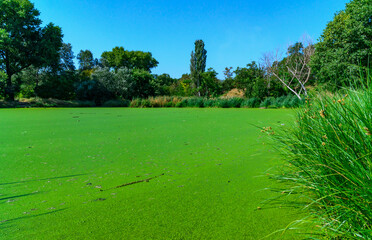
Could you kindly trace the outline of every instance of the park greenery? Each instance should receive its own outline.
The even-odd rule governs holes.
[[[207,47],[202,40],[196,40],[191,52],[190,71],[177,80],[168,74],[152,74],[159,63],[151,52],[133,51],[118,45],[96,57],[89,49],[83,49],[75,56],[70,43],[63,42],[63,30],[52,23],[43,24],[39,17],[40,13],[29,0],[0,0],[0,108],[35,107],[68,107],[68,109],[51,109],[60,119],[45,112],[28,112],[22,109],[31,125],[22,125],[19,121],[20,112],[9,110],[0,121],[6,144],[21,144],[24,150],[0,146],[3,153],[23,159],[31,153],[33,143],[23,136],[29,133],[46,148],[45,142],[54,142],[53,138],[41,131],[39,137],[36,130],[44,126],[68,145],[72,138],[75,144],[82,144],[79,133],[85,136],[87,150],[60,151],[56,149],[40,151],[41,157],[49,158],[55,168],[73,165],[77,170],[72,177],[79,182],[95,180],[105,186],[119,185],[116,176],[126,174],[137,184],[134,168],[143,169],[144,182],[157,178],[156,190],[163,189],[165,182],[158,176],[172,166],[167,173],[168,181],[179,181],[179,190],[189,183],[205,182],[207,187],[197,185],[199,190],[206,188],[219,199],[214,205],[208,198],[196,198],[199,202],[193,202],[195,209],[207,211],[203,206],[215,207],[222,198],[213,188],[232,193],[221,184],[219,177],[212,174],[211,169],[222,167],[220,161],[227,160],[229,177],[221,170],[222,180],[238,189],[248,185],[257,191],[257,186],[244,177],[243,168],[250,174],[255,167],[261,170],[274,166],[251,159],[256,155],[268,160],[268,155],[263,146],[254,144],[245,149],[245,140],[256,143],[257,139],[269,139],[284,156],[279,168],[270,174],[274,192],[263,194],[270,204],[291,207],[302,207],[297,220],[292,217],[283,218],[293,223],[285,226],[281,223],[274,224],[276,229],[261,223],[260,229],[268,236],[280,227],[303,233],[313,239],[372,239],[372,191],[371,187],[372,141],[371,137],[372,125],[371,65],[372,55],[372,0],[353,0],[329,22],[316,43],[306,36],[282,50],[268,51],[262,57],[242,67],[226,67],[222,80],[213,68],[207,68]],[[193,232],[195,238],[227,238],[239,233],[256,239],[263,236],[252,229],[244,230],[235,218],[250,222],[251,218],[242,217],[236,210],[224,206],[225,213],[217,212],[218,219],[206,223],[212,225],[207,234],[201,230]],[[152,229],[153,223],[146,221],[158,215],[166,195],[151,199],[159,209],[153,209],[149,202],[137,202],[148,209],[142,213],[147,220],[134,223],[138,234],[148,239],[167,233],[166,237],[180,239],[188,237],[174,224],[171,230],[149,233],[138,229]],[[125,142],[126,150],[135,159],[140,154],[141,164],[127,163],[129,171],[125,173],[112,166],[121,166],[120,157],[122,149],[118,147],[120,141]],[[181,221],[184,214],[205,221],[201,214],[186,212],[177,196],[178,189],[167,190],[168,196],[174,196],[171,204],[179,211],[173,217]],[[116,177],[87,179],[79,175],[84,168],[94,172],[96,166],[103,167],[100,173]],[[13,163],[7,158],[0,171],[12,183],[14,177],[5,171],[5,166],[12,166],[20,172],[25,171],[19,164]],[[113,196],[105,192],[103,197],[89,187],[86,191],[85,202],[91,201],[88,196],[94,196],[99,203]],[[91,167],[79,162],[89,151],[94,151],[97,158]],[[271,215],[262,214],[260,203],[253,199],[248,205],[258,209],[254,216],[269,220]],[[235,150],[222,155],[218,152],[222,146],[214,146],[211,139],[219,139],[221,144]],[[46,170],[30,160],[30,171],[42,177]],[[56,234],[61,231],[79,223],[66,221],[53,228]],[[112,148],[102,148],[102,138],[113,135]],[[180,147],[188,144],[206,148],[197,153]],[[193,171],[198,174],[180,180],[172,176]],[[174,161],[170,164],[159,152],[164,147]],[[286,109],[274,110],[269,108],[296,108],[296,123],[290,123],[294,113]],[[245,129],[246,123],[239,116],[246,116],[256,122]],[[24,130],[3,127],[14,121]],[[147,166],[150,156],[164,160]],[[122,122],[123,107],[129,108],[125,117],[133,120]],[[93,128],[100,121],[107,121],[99,132]],[[33,195],[35,201],[24,205],[36,209],[33,205],[42,200]],[[136,108],[213,108],[209,109],[147,109]],[[264,108],[255,110],[235,109],[223,110],[214,108]],[[238,194],[240,207],[244,207],[245,196]],[[200,192],[185,187],[189,197]],[[234,203],[234,196],[226,194],[224,201]],[[82,107],[119,107],[110,109],[102,108],[78,110]],[[123,222],[122,228],[131,233],[131,225]],[[125,213],[131,213],[124,204],[117,207]],[[112,211],[98,213],[102,221]],[[110,166],[101,153],[113,158]],[[59,216],[71,219],[70,213],[60,212]],[[252,160],[246,165],[240,162],[241,157]],[[226,219],[222,228],[212,224]],[[64,186],[59,189],[65,196],[69,190]],[[59,196],[51,194],[52,200],[56,205]],[[241,184],[231,183],[230,177],[235,177]],[[260,138],[256,126],[264,127]],[[161,215],[161,220],[168,224],[168,216]],[[72,205],[77,206],[78,198],[72,197]],[[54,157],[55,152],[59,158],[69,160],[59,162]],[[128,194],[135,198],[139,195],[134,191]],[[16,219],[15,210],[10,206],[11,214]],[[7,236],[18,234],[8,229]],[[72,129],[64,129],[63,120]],[[111,231],[112,237],[117,236],[120,232]],[[44,219],[53,220],[53,216],[45,215]],[[124,202],[128,202],[128,198],[117,196]],[[86,210],[93,211],[97,210],[87,205]],[[56,189],[61,182],[51,183]],[[122,218],[120,214],[113,214],[113,218]],[[270,206],[266,213],[274,214]],[[149,156],[141,155],[144,148]],[[88,219],[93,225],[97,224],[94,219]],[[171,146],[172,141],[178,143],[177,147]],[[87,231],[82,233],[75,229],[84,238]],[[22,222],[26,229],[29,222]],[[99,236],[105,236],[105,232],[99,232]],[[159,124],[154,127],[149,121]],[[264,122],[271,126],[260,126]],[[160,174],[155,176],[153,168]],[[44,186],[49,192],[53,188]],[[50,121],[43,121],[42,115]],[[49,231],[51,240],[54,233]],[[71,134],[66,139],[66,131]],[[266,184],[266,180],[256,180]],[[83,121],[86,125],[78,127]],[[143,185],[141,191],[148,187]]]
[[[11,100],[37,97],[47,99],[93,101],[99,106],[110,100],[129,100],[161,96],[166,96],[216,98],[225,94],[234,89],[240,90],[244,98],[258,98],[262,103],[267,98],[276,98],[289,95],[294,95],[301,99],[307,96],[309,89],[337,90],[347,85],[348,80],[359,77],[360,72],[368,69],[372,46],[371,5],[369,0],[355,0],[349,3],[344,11],[340,11],[327,26],[318,42],[314,44],[308,37],[289,46],[282,55],[280,51],[265,53],[262,58],[235,69],[227,66],[223,75],[224,79],[219,79],[216,71],[212,68],[207,69],[207,51],[202,40],[195,41],[195,49],[191,52],[190,73],[186,73],[179,79],[175,79],[165,73],[160,75],[152,74],[151,70],[160,64],[149,52],[127,50],[121,46],[116,46],[110,51],[106,51],[97,59],[90,50],[81,50],[76,56],[79,66],[75,68],[75,54],[70,43],[63,43],[62,29],[52,23],[42,26],[38,11],[30,1],[10,0],[2,0],[0,10],[0,98]]]

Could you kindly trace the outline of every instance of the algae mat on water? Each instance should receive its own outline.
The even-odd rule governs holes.
[[[258,239],[284,227],[295,218],[296,210],[270,208],[258,210],[264,200],[270,196],[270,192],[261,190],[273,184],[268,180],[259,176],[279,161],[271,146],[265,145],[260,130],[254,126],[272,126],[291,123],[294,114],[289,110],[207,109],[128,109],[88,108],[84,109],[1,109],[0,115],[0,239]],[[286,235],[290,240],[294,235]]]

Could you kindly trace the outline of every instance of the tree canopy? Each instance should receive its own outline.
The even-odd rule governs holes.
[[[333,21],[329,22],[317,44],[315,54],[312,60],[312,65],[315,71],[318,81],[322,83],[332,83],[336,87],[343,85],[351,77],[359,77],[360,69],[370,67],[372,59],[372,0],[354,0],[346,5],[346,9],[336,14]]]
[[[150,72],[152,68],[157,67],[159,62],[154,58],[150,52],[135,51],[129,51],[124,49],[124,47],[116,47],[109,51],[103,52],[101,56],[101,62],[104,67],[112,68],[116,70],[122,67],[125,67],[129,69],[141,69]]]
[[[93,56],[93,53],[89,50],[81,50],[77,56],[77,58],[79,62],[79,69],[83,71],[86,70],[90,70],[94,68],[95,64],[95,60]]]
[[[206,66],[207,54],[207,50],[205,49],[205,45],[203,41],[204,40],[199,40],[195,41],[195,50],[191,52],[190,69],[191,77],[195,84],[198,90],[198,95],[200,96],[201,95],[200,91],[201,85],[201,74],[205,72]]]
[[[2,0],[0,3],[0,69],[7,73],[7,78],[5,86],[5,94],[7,99],[14,100],[15,90],[11,80],[13,75],[20,72],[30,66],[58,65],[59,59],[59,51],[62,45],[62,32],[60,28],[51,23],[46,25],[45,27],[41,27],[42,21],[38,18],[40,14],[38,10],[34,8],[34,4],[27,0]]]

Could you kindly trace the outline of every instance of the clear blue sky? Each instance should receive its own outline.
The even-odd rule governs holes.
[[[173,77],[179,77],[184,73],[189,73],[190,54],[194,47],[194,41],[198,39],[204,40],[208,52],[207,67],[212,67],[222,76],[222,72],[226,66],[242,67],[253,60],[259,61],[263,53],[280,47],[284,48],[290,43],[298,41],[305,32],[316,41],[325,27],[337,11],[344,9],[347,0],[237,0],[233,1],[221,0],[119,0],[34,0],[35,5],[41,12],[41,18],[45,23],[52,22],[62,27],[64,35],[64,41],[72,44],[75,55],[82,49],[89,49],[93,52],[95,57],[99,58],[102,52],[109,50],[116,46],[122,46],[128,50],[150,51],[159,62],[159,66],[152,72],[157,74],[168,73]]]

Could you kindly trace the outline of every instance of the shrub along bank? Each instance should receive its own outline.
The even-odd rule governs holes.
[[[70,101],[51,99],[34,98],[28,99],[22,99],[18,101],[0,101],[0,108],[10,108],[33,107],[110,107],[120,107],[143,108],[166,108],[170,107],[185,108],[296,108],[304,104],[304,100],[301,100],[294,96],[289,95],[276,98],[271,97],[262,100],[254,97],[249,99],[241,98],[211,98],[189,97],[170,97],[166,96],[160,97],[152,97],[144,99],[122,100],[109,100],[98,106],[94,101],[82,101],[70,100]]]
[[[348,90],[345,94],[325,95],[320,96],[308,102],[298,110],[297,126],[280,131],[274,130],[269,126],[262,131],[274,136],[279,144],[278,148],[283,150],[284,158],[288,163],[275,178],[280,181],[288,184],[288,188],[280,190],[281,196],[296,195],[306,202],[304,209],[308,212],[308,217],[295,222],[294,229],[305,223],[310,223],[325,239],[371,239],[372,233],[372,186],[371,182],[372,176],[372,91],[370,87],[365,86],[363,90]]]

